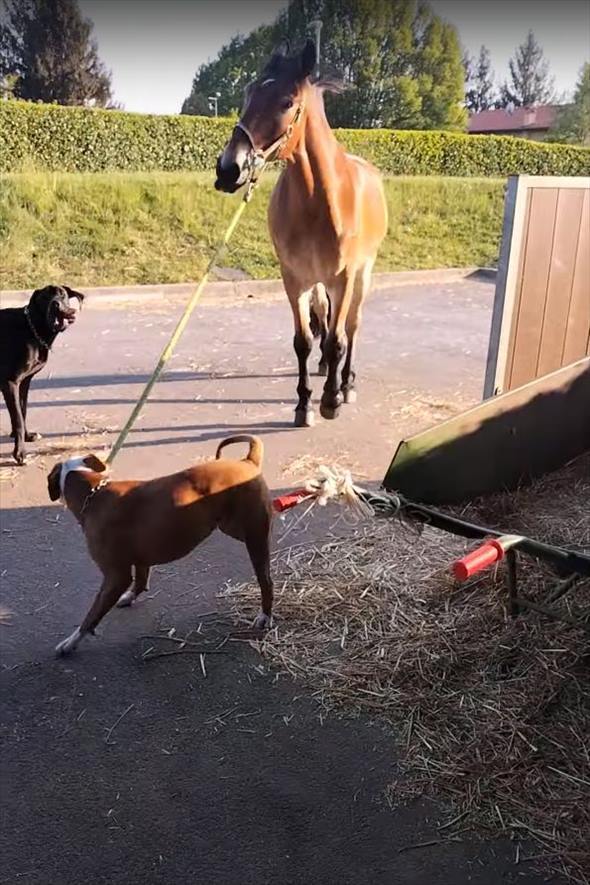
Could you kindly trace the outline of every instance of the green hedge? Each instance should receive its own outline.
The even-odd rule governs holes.
[[[370,160],[386,173],[396,175],[422,175],[502,177],[512,174],[580,176],[590,174],[590,149],[558,144],[547,144],[514,137],[467,135],[438,131],[352,130],[340,130],[337,135],[347,149]]]
[[[73,172],[211,170],[231,130],[231,120],[186,116],[157,116],[0,100],[0,170],[5,172],[32,169]],[[510,174],[590,175],[590,149],[558,144],[546,144],[502,136],[473,136],[437,131],[337,130],[337,136],[347,149],[371,160],[385,173],[396,175],[503,176]]]
[[[0,102],[0,171],[17,171],[27,169],[75,172],[176,170],[202,170],[214,167],[217,156],[232,128],[229,120],[201,117],[148,115],[12,101]]]

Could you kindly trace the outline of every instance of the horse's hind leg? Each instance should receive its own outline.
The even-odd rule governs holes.
[[[293,276],[283,273],[283,279],[288,298],[293,312],[294,322],[294,347],[298,362],[298,372],[299,378],[297,387],[298,401],[295,412],[295,419],[294,423],[296,427],[313,426],[314,422],[314,415],[311,400],[312,393],[308,368],[308,362],[313,346],[313,337],[310,325],[310,291],[303,291]]]
[[[353,368],[354,362],[354,351],[357,333],[360,326],[362,315],[362,305],[370,287],[371,275],[374,260],[371,259],[358,271],[355,278],[353,294],[345,325],[347,340],[347,349],[342,374],[342,391],[345,403],[354,403],[356,399],[355,381],[356,373]]]
[[[326,342],[326,352],[328,360],[328,373],[320,404],[320,414],[327,419],[333,419],[337,417],[342,403],[344,399],[342,391],[342,363],[347,351],[346,321],[352,300],[356,275],[354,271],[347,268],[336,278],[330,289],[330,299],[331,311],[329,332]]]
[[[330,306],[329,297],[323,284],[318,284],[312,288],[311,303],[311,309],[317,321],[320,338],[320,342],[321,358],[318,367],[318,375],[323,376],[327,376],[328,366],[326,343],[328,334],[330,313]]]

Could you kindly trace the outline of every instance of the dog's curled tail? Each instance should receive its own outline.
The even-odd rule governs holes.
[[[263,443],[259,437],[247,434],[243,434],[230,437],[222,441],[217,448],[216,459],[220,459],[220,453],[226,446],[238,443],[249,443],[249,449],[247,459],[260,469],[263,458]]]

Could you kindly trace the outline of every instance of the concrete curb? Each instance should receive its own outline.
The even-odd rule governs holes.
[[[164,300],[168,302],[187,298],[193,293],[196,283],[170,284],[109,287],[79,287],[88,297],[84,308],[100,308],[131,303],[160,303]],[[494,281],[496,277],[496,269],[490,268],[468,267],[396,272],[378,273],[373,275],[373,291],[402,286],[452,283],[467,279]],[[206,284],[201,303],[230,304],[247,299],[266,301],[277,301],[285,298],[281,280],[239,280],[235,281],[214,281]],[[2,290],[0,294],[0,308],[23,306],[31,295],[31,290]]]

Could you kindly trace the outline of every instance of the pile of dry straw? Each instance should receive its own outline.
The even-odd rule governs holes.
[[[280,551],[275,560],[277,626],[269,633],[260,650],[272,663],[312,686],[321,706],[362,711],[392,724],[400,760],[400,779],[387,792],[396,802],[422,794],[450,799],[457,821],[445,830],[446,837],[475,826],[514,836],[518,858],[521,839],[540,843],[533,853],[580,882],[586,883],[590,862],[590,581],[581,579],[556,607],[581,623],[577,627],[530,612],[513,621],[508,614],[503,566],[456,587],[447,566],[473,544],[429,528],[422,532],[395,519],[369,519],[341,538],[318,546],[307,544]],[[590,552],[590,456],[584,457],[526,490],[476,503],[461,511],[465,518],[496,528]],[[521,555],[519,562],[519,591],[541,604],[558,579],[546,567]],[[254,584],[231,589],[228,594],[240,616],[249,621],[259,602],[259,590]]]

